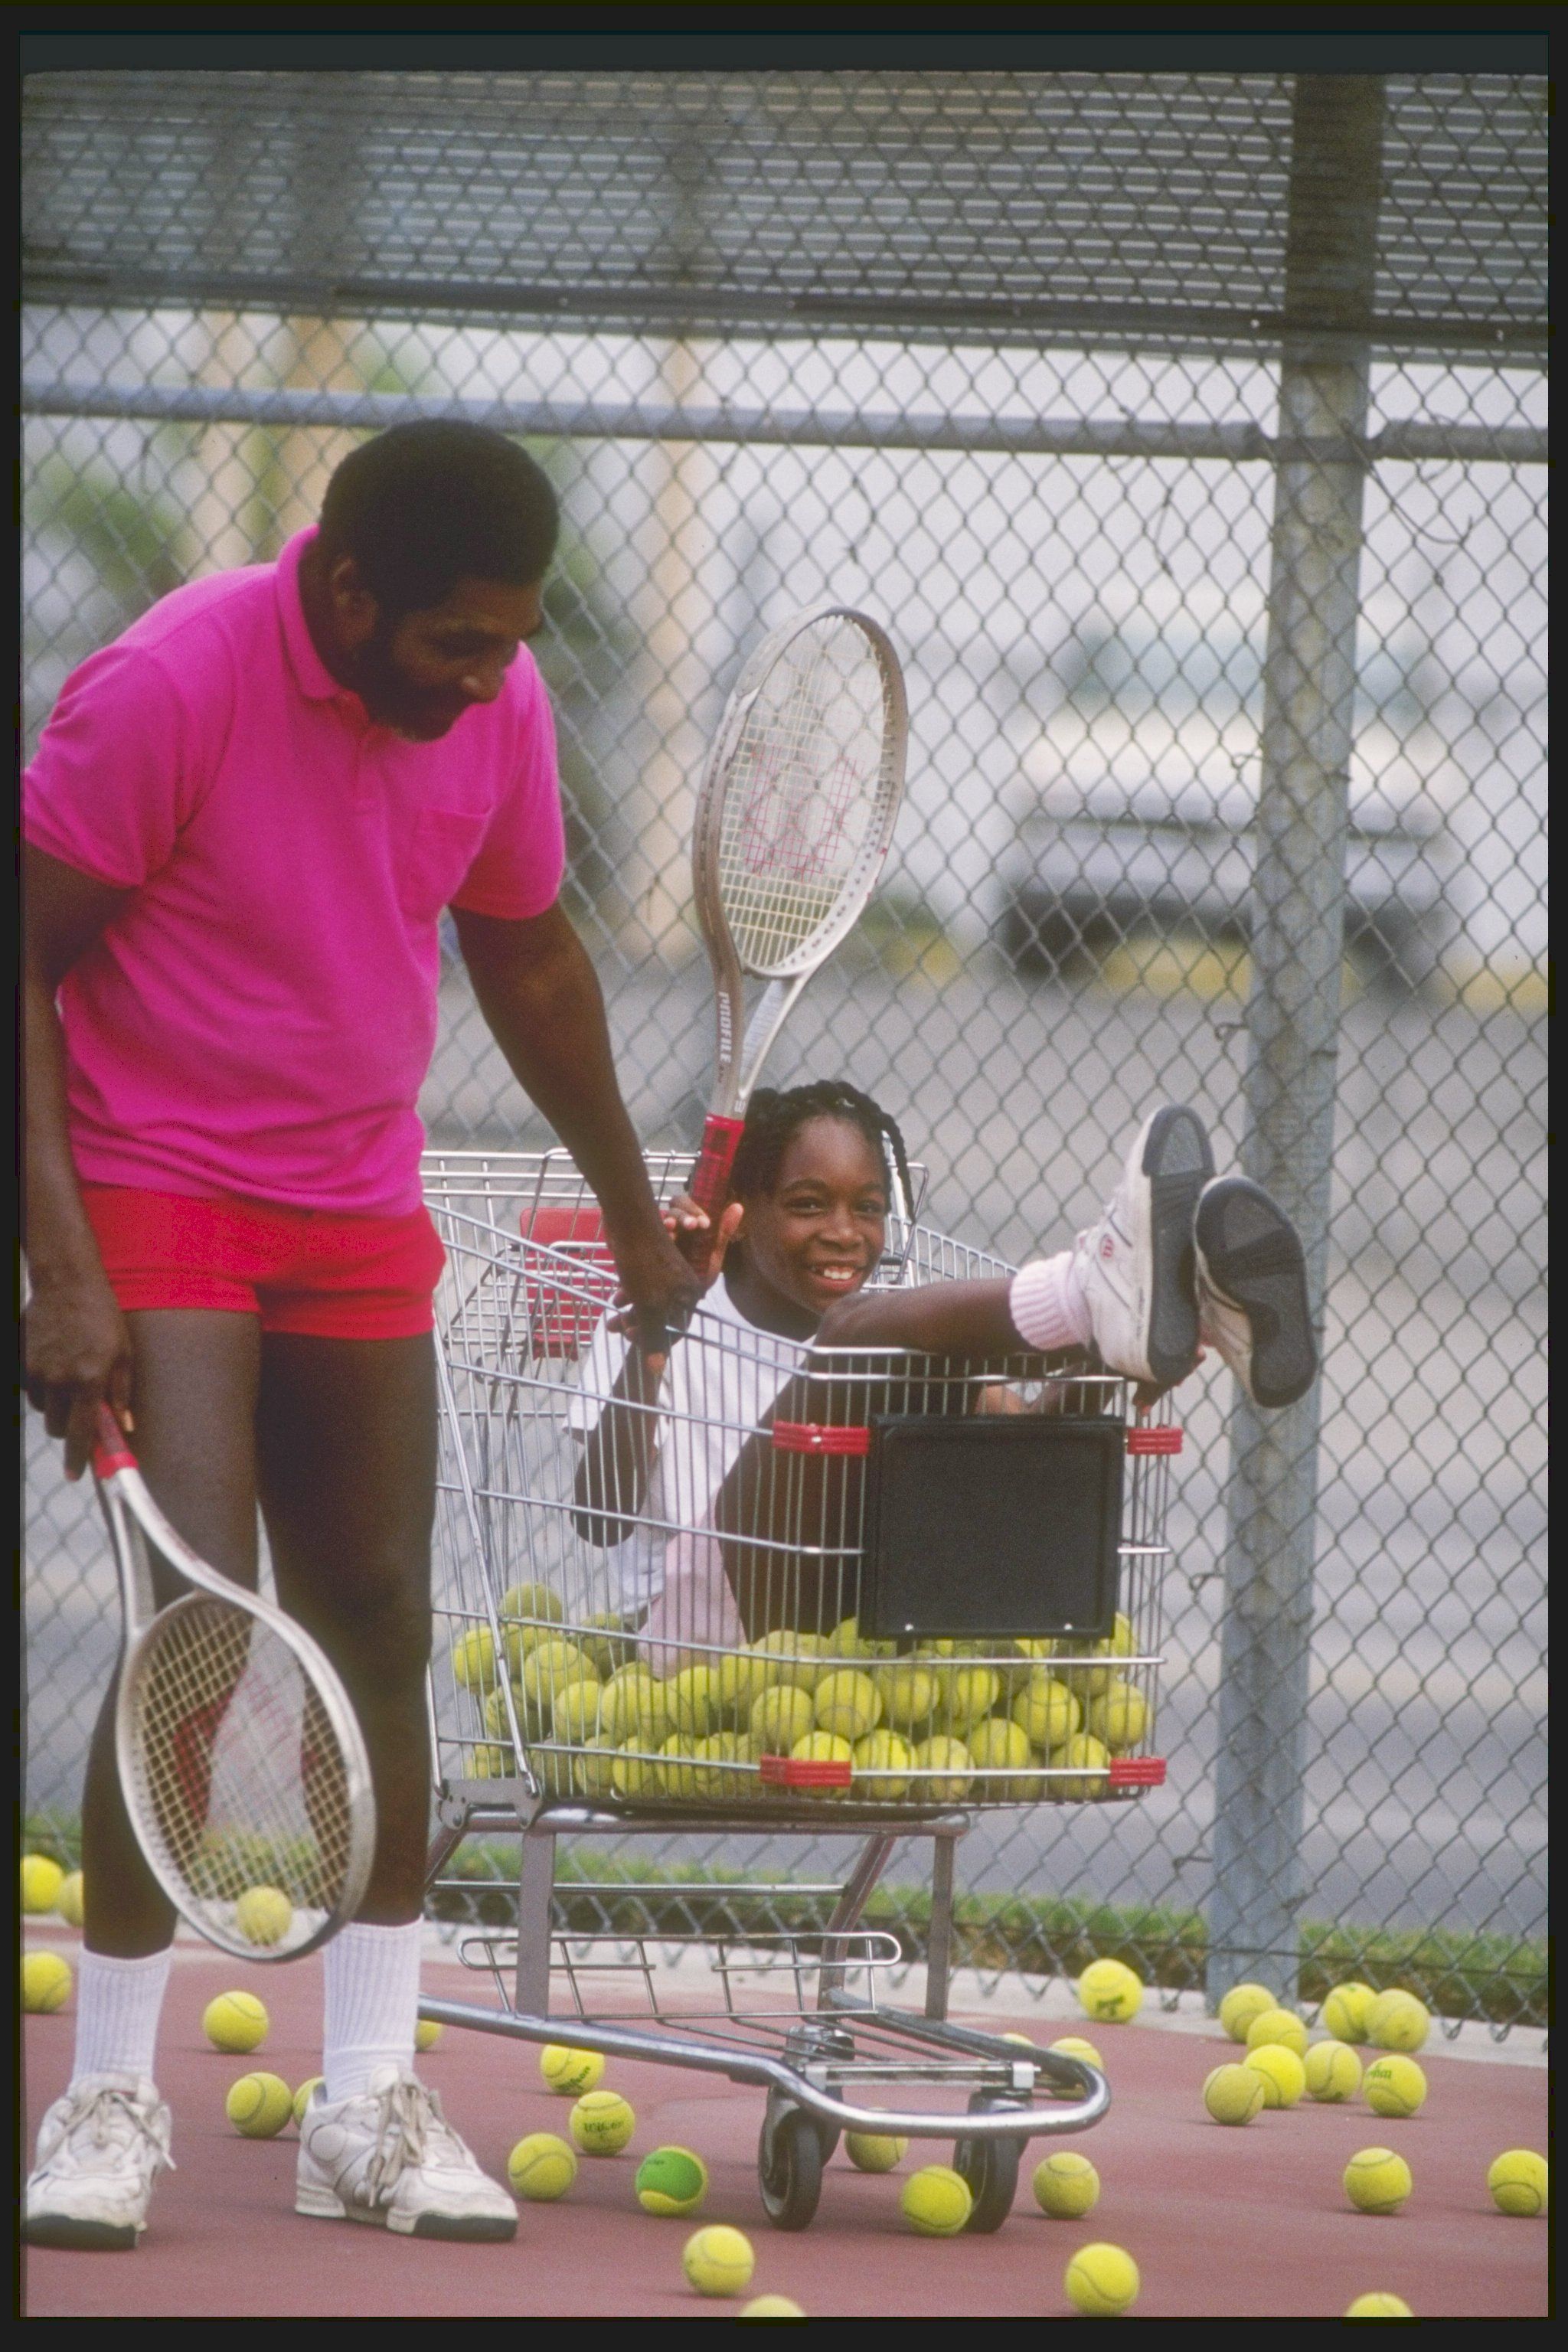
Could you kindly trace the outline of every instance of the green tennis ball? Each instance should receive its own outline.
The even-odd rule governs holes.
[[[260,1948],[273,1948],[285,1938],[293,1924],[293,1906],[287,1895],[274,1886],[259,1885],[247,1888],[237,1899],[235,1910],[236,1926],[247,1941]]]
[[[702,2203],[709,2187],[709,2174],[701,2158],[685,2147],[668,2146],[655,2149],[644,2158],[636,2174],[634,2187],[638,2202],[647,2212],[666,2217],[682,2217],[696,2211]]]
[[[57,2012],[69,1997],[74,1979],[68,1963],[58,1953],[37,1949],[25,1954],[22,1970],[23,2009],[30,2014],[49,2014]]]
[[[751,2282],[755,2264],[754,2250],[742,2231],[725,2225],[710,2225],[691,2235],[683,2249],[682,2264],[689,2283],[698,2294],[713,2296],[731,2296],[741,2294]]]
[[[1350,2044],[1360,2044],[1365,2042],[1367,2016],[1376,1997],[1373,1988],[1358,1981],[1351,1980],[1333,1987],[1324,1999],[1321,2013],[1321,2021],[1326,2031],[1337,2040]]]
[[[889,2172],[896,2168],[908,2150],[909,2141],[905,2137],[852,2133],[847,2133],[844,2141],[845,2151],[852,2165],[863,2172],[877,2174]]]
[[[268,2138],[278,2136],[293,2116],[293,2095],[280,2077],[264,2071],[240,2076],[230,2087],[226,2099],[226,2114],[240,2135],[253,2138]]]
[[[1141,2006],[1144,1990],[1142,1980],[1128,1965],[1112,1958],[1092,1961],[1079,1977],[1076,1990],[1080,2003],[1089,2016],[1106,2021],[1124,2021],[1134,2016]]]
[[[574,2144],[582,2153],[605,2158],[619,2153],[630,2141],[636,2127],[636,2116],[629,2103],[617,2092],[601,2089],[590,2091],[577,2100],[569,2116],[569,2128]]]
[[[1371,2292],[1356,2297],[1348,2307],[1344,2315],[1348,2318],[1413,2318],[1415,2315],[1408,2305],[1396,2295],[1386,2292]]]
[[[1230,2039],[1245,2043],[1249,2026],[1256,2017],[1279,2006],[1277,1997],[1265,1987],[1253,1983],[1242,1983],[1232,1988],[1222,1999],[1218,2011],[1219,2021]]]
[[[949,2166],[931,2165],[915,2171],[905,2183],[900,2199],[901,2211],[920,2234],[945,2237],[957,2235],[967,2225],[973,2208],[973,2195],[963,2177]]]
[[[1352,2204],[1360,2211],[1380,2215],[1396,2213],[1410,2197],[1413,2184],[1410,2170],[1404,2158],[1386,2147],[1371,2147],[1357,2152],[1351,2159],[1343,2174],[1343,2187]]]
[[[1136,2298],[1141,2282],[1137,2265],[1123,2249],[1106,2243],[1092,2243],[1079,2250],[1067,2267],[1064,2283],[1068,2296],[1079,2312],[1090,2316],[1115,2316],[1128,2311]]]
[[[1285,2047],[1304,2060],[1307,2045],[1307,2028],[1296,2012],[1276,2006],[1258,2014],[1249,2022],[1245,2038],[1249,2051],[1267,2045]]]
[[[508,2159],[508,2179],[515,2195],[529,2201],[555,2201],[565,2195],[577,2179],[577,2158],[572,2147],[557,2135],[540,2131],[524,2137],[513,2147]]]
[[[261,2046],[268,2029],[269,2018],[263,2003],[249,1992],[238,1991],[218,1995],[208,2004],[203,2014],[203,2030],[215,2048],[228,2053],[247,2053]]]
[[[1044,2212],[1052,2218],[1079,2219],[1090,2210],[1098,2201],[1101,2185],[1096,2168],[1089,2159],[1069,2150],[1049,2155],[1035,2168],[1032,2185],[1037,2201]]]
[[[1401,2054],[1389,2054],[1373,2061],[1366,2069],[1363,2085],[1368,2109],[1381,2116],[1410,2117],[1418,2112],[1428,2094],[1426,2074],[1415,2060]]]
[[[1543,2214],[1548,2210],[1548,2163],[1541,2155],[1522,2148],[1503,2152],[1489,2168],[1486,2183],[1499,2210],[1510,2216],[1529,2218]]]
[[[1207,2112],[1214,2120],[1226,2126],[1243,2126],[1250,2122],[1265,2105],[1265,2086],[1261,2074],[1247,2063],[1228,2063],[1213,2069],[1203,2084],[1203,2098]]]
[[[539,2072],[546,2088],[560,2095],[576,2097],[597,2087],[604,2076],[605,2062],[601,2053],[552,2044],[542,2047],[539,2060]]]
[[[1341,2103],[1353,2097],[1362,2082],[1362,2067],[1357,2053],[1347,2044],[1338,2041],[1328,2041],[1310,2045],[1303,2061],[1307,2093],[1313,2100],[1323,2103]]]

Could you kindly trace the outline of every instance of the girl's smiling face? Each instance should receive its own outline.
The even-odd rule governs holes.
[[[773,1191],[746,1199],[741,1236],[745,1247],[730,1286],[744,1313],[768,1306],[787,1310],[789,1323],[804,1322],[806,1337],[832,1304],[861,1287],[882,1256],[889,1202],[882,1158],[855,1124],[826,1113],[805,1121],[785,1148]]]

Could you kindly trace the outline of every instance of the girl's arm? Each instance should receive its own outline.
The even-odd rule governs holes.
[[[969,1359],[993,1359],[1028,1351],[1012,1319],[1009,1303],[1010,1277],[980,1280],[937,1282],[910,1289],[863,1292],[830,1306],[816,1334],[820,1345],[838,1347],[889,1347]]]

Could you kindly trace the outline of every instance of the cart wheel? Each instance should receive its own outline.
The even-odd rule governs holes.
[[[780,2230],[801,2231],[808,2226],[817,2210],[822,2186],[823,2151],[816,2119],[796,2106],[773,2106],[770,2101],[759,2147],[759,2176],[762,2199],[770,2221]]]
[[[954,2147],[953,2165],[970,2188],[974,2204],[966,2229],[973,2233],[994,2233],[1010,2215],[1016,2194],[1023,2145],[1019,2138],[959,2138]],[[1007,2103],[991,2099],[980,2092],[970,2100],[970,2112],[987,2112]]]

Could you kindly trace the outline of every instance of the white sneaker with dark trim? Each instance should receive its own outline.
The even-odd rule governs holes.
[[[24,2237],[31,2245],[78,2250],[133,2250],[145,2226],[153,2188],[160,2171],[174,2168],[169,2154],[171,2118],[152,2081],[128,2074],[83,2077],[47,2110],[39,2127],[37,2165],[25,2191]]]
[[[1318,1373],[1318,1355],[1311,1327],[1302,1244],[1290,1219],[1264,1189],[1245,1177],[1230,1176],[1206,1184],[1198,1202],[1194,1227],[1201,1338],[1218,1350],[1252,1402],[1267,1408],[1283,1408],[1303,1397]]]
[[[389,2065],[376,2070],[368,2093],[334,2103],[325,2102],[319,2085],[300,2119],[295,2210],[301,2215],[353,2221],[418,2237],[485,2242],[510,2240],[517,2233],[517,2207],[509,2193],[485,2175],[468,2147],[446,2122],[439,2099],[414,2076]]]
[[[1112,1371],[1164,1389],[1179,1381],[1194,1369],[1200,1348],[1193,1222],[1199,1196],[1215,1168],[1207,1132],[1195,1113],[1186,1107],[1165,1106],[1150,1115],[1131,1146],[1118,1186],[1097,1224],[1077,1237],[1073,1256],[1100,1360]]]

